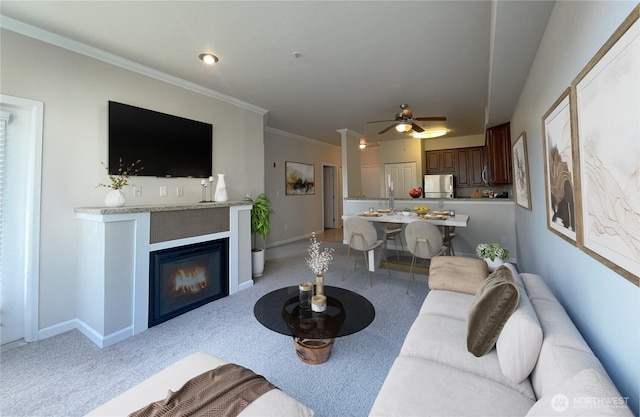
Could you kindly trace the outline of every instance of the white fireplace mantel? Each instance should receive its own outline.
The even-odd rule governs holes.
[[[148,325],[149,281],[149,255],[153,251],[225,238],[229,238],[229,295],[253,285],[251,274],[251,254],[250,211],[252,207],[245,202],[226,202],[222,203],[204,203],[173,205],[81,208],[74,209],[79,222],[78,275],[78,327],[81,332],[100,347],[106,347],[146,330]],[[152,216],[159,211],[189,221],[190,215],[209,225],[207,217],[211,211],[215,217],[221,212],[228,214],[228,228],[225,219],[211,218],[211,223],[222,219],[224,226],[200,233],[199,228],[183,235],[178,231],[179,238],[152,239]],[[203,209],[223,209],[199,212]]]

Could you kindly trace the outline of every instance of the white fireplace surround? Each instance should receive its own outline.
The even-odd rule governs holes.
[[[251,268],[250,206],[243,202],[228,202],[224,203],[202,203],[191,205],[139,206],[116,208],[75,208],[76,217],[79,221],[78,276],[78,330],[100,347],[106,347],[146,330],[148,326],[149,288],[149,254],[154,251],[220,239],[229,237],[229,296],[252,285]],[[180,211],[185,217],[199,209],[228,207],[229,219],[228,230],[151,243],[151,213],[162,211]]]

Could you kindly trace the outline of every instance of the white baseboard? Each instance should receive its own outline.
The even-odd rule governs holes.
[[[131,326],[111,334],[104,336],[88,325],[81,320],[77,320],[77,329],[85,336],[100,348],[107,347],[133,336],[133,327]]]
[[[248,288],[252,287],[254,284],[253,280],[249,280],[239,284],[238,291],[241,291]]]
[[[73,319],[42,329],[38,331],[38,340],[44,339],[61,334],[65,333],[78,328],[77,319]]]

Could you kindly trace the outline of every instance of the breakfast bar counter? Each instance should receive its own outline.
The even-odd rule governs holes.
[[[427,206],[431,212],[439,210],[439,202],[443,203],[443,210],[455,210],[457,217],[463,214],[471,217],[466,227],[456,228],[456,237],[453,243],[456,255],[463,256],[476,257],[475,248],[480,243],[498,243],[509,248],[511,257],[509,262],[517,263],[518,254],[516,245],[515,204],[513,199],[501,198],[456,198],[450,199],[396,198],[394,202],[395,209],[401,211],[405,208],[412,212],[415,206]],[[388,209],[388,198],[344,198],[343,203],[343,214],[356,214],[366,212],[370,210]]]

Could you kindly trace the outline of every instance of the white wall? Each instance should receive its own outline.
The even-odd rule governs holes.
[[[258,113],[54,46],[2,29],[1,46],[2,93],[44,102],[43,170],[42,175],[39,330],[48,329],[72,320],[76,317],[76,282],[86,277],[76,277],[77,222],[73,211],[75,207],[103,206],[107,189],[94,186],[107,180],[106,174],[100,163],[108,158],[107,101],[114,100],[213,124],[213,173],[225,173],[230,200],[240,200],[248,193],[256,195],[264,190],[263,115]],[[189,203],[200,201],[200,179],[162,179],[143,177],[134,179],[133,183],[143,187],[143,197],[133,197],[131,186],[125,191],[129,205],[184,202]],[[159,188],[162,184],[168,187],[168,197],[159,197]],[[184,197],[176,197],[177,185],[184,186]]]
[[[556,3],[537,55],[511,121],[512,137],[526,131],[531,183],[532,211],[516,208],[519,263],[522,270],[542,275],[561,301],[591,347],[602,362],[623,395],[630,397],[629,404],[637,416],[639,409],[640,375],[640,327],[637,322],[640,315],[640,288],[549,231],[546,226],[545,197],[541,118],[550,107],[638,3],[634,2],[562,2]],[[615,147],[615,138],[611,138],[611,144]]]
[[[313,232],[323,231],[323,164],[336,166],[336,179],[338,187],[336,198],[341,198],[341,172],[341,151],[339,147],[269,128],[265,132],[265,176],[265,193],[271,202],[274,213],[271,223],[271,230],[267,240],[267,246],[274,246],[299,239],[308,236]],[[285,161],[290,161],[311,164],[315,166],[315,195],[297,195],[289,196],[285,195]],[[338,212],[336,218],[341,218],[342,213]],[[342,210],[342,204],[338,204],[338,209]]]

